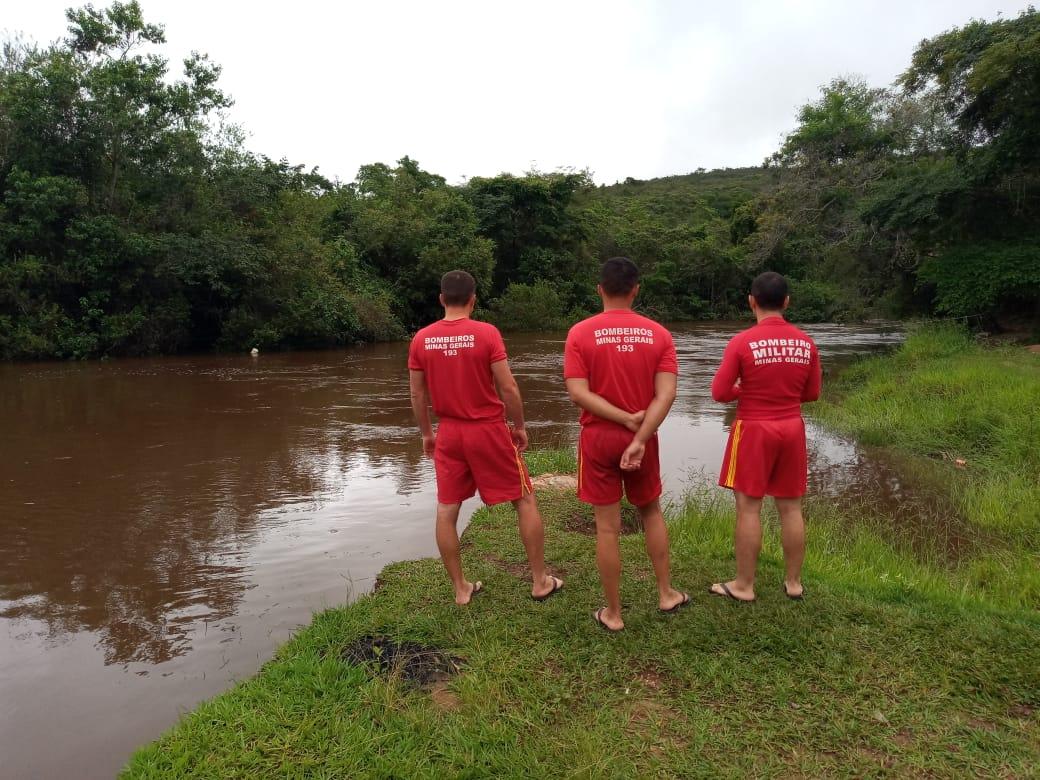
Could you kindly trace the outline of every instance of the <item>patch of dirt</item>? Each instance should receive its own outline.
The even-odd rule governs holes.
[[[906,730],[902,730],[893,736],[893,741],[901,747],[909,747],[913,742],[912,735]]]
[[[552,659],[548,659],[543,666],[553,677],[561,677],[564,673],[562,666],[556,661]]]
[[[407,641],[399,641],[383,636],[363,636],[340,651],[341,660],[349,664],[373,667],[380,676],[387,678],[394,676],[417,686],[425,686],[457,676],[463,660],[447,654],[438,649]]]
[[[564,528],[569,531],[591,536],[595,535],[596,531],[595,522],[591,509],[583,508],[572,512],[564,517],[563,522]],[[625,535],[641,533],[643,529],[635,508],[623,503],[621,513],[621,534]]]
[[[974,729],[989,732],[996,731],[996,725],[988,721],[977,718],[972,718],[968,720],[968,726]]]
[[[1030,345],[1026,348],[1031,352],[1036,354],[1040,354],[1040,344],[1035,344],[1034,345]]]
[[[681,714],[671,707],[658,701],[647,699],[639,699],[633,702],[630,720],[634,723],[644,723],[655,720],[670,724],[682,719]]]
[[[1025,704],[1019,704],[1013,706],[1008,709],[1008,715],[1017,718],[1028,718],[1032,717],[1036,710],[1032,706]]]
[[[443,681],[439,681],[432,684],[429,689],[432,702],[437,709],[443,712],[451,712],[456,711],[461,708],[461,702],[458,696],[448,688],[447,682]]]
[[[483,554],[482,559],[499,569],[517,577],[530,579],[530,569],[528,564],[524,563],[519,563],[506,561],[492,554]]]
[[[644,669],[639,672],[637,678],[642,685],[651,690],[657,691],[662,687],[663,677],[660,673],[652,669]]]
[[[590,536],[595,536],[595,524],[593,518],[586,512],[577,510],[564,517],[563,523],[564,527],[567,531],[579,533]]]
[[[547,473],[532,478],[532,483],[535,489],[554,490],[577,490],[577,478],[573,475],[567,475]]]
[[[864,746],[859,749],[860,754],[865,758],[878,764],[883,768],[887,769],[892,767],[895,762],[892,756],[874,748]]]

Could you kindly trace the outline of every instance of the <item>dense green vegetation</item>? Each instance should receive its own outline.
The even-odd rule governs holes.
[[[646,272],[641,306],[663,319],[727,317],[743,309],[748,280],[766,267],[785,272],[794,280],[795,318],[808,320],[934,312],[1006,323],[1040,316],[1040,96],[1040,14],[1031,9],[1016,18],[974,22],[921,43],[895,89],[879,89],[848,78],[836,80],[798,113],[798,125],[763,167],[709,172],[596,187],[587,172],[504,174],[454,186],[409,159],[363,166],[352,183],[333,183],[314,170],[257,156],[244,149],[241,131],[224,121],[231,100],[218,87],[220,68],[194,54],[177,80],[159,51],[163,29],[144,20],[138,2],[116,2],[106,9],[69,10],[69,37],[47,48],[9,40],[0,59],[0,358],[77,357],[251,347],[321,346],[400,337],[435,315],[434,283],[443,271],[461,266],[478,276],[485,315],[510,328],[562,327],[596,306],[591,287],[600,258],[620,252],[634,257]]]
[[[566,777],[1033,776],[1040,751],[1040,619],[999,591],[982,592],[968,584],[962,572],[924,564],[867,530],[848,532],[847,521],[820,504],[812,507],[806,602],[790,602],[779,591],[783,572],[777,532],[772,528],[763,552],[758,604],[743,606],[706,595],[705,587],[732,569],[731,502],[698,494],[670,517],[675,581],[694,595],[693,605],[675,615],[658,614],[653,579],[638,535],[624,536],[626,631],[608,636],[590,617],[600,598],[592,538],[579,532],[592,526],[591,512],[569,493],[539,491],[548,529],[548,558],[566,579],[566,589],[545,604],[532,603],[521,580],[525,562],[511,507],[479,511],[463,537],[466,569],[485,583],[487,592],[466,608],[455,607],[438,560],[398,563],[383,570],[380,589],[349,606],[323,612],[252,679],[205,704],[130,762],[125,777]],[[342,658],[344,648],[372,633],[442,649],[462,660],[459,676],[424,689],[409,684],[402,673],[384,677]],[[559,467],[567,455],[540,454],[532,467]]]

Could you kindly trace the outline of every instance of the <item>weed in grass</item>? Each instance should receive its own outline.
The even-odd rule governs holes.
[[[412,684],[423,686],[449,679],[457,674],[462,664],[462,660],[434,648],[414,642],[393,639],[389,637],[366,635],[350,643],[341,651],[340,656],[345,663],[374,668],[385,677],[392,676]]]

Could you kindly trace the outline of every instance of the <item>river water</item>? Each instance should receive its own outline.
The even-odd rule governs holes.
[[[370,591],[380,568],[392,561],[435,555],[432,520],[435,497],[432,464],[423,459],[407,396],[406,344],[394,343],[323,352],[167,358],[0,366],[0,774],[5,778],[111,778],[136,747],[159,735],[194,705],[252,674],[315,611]],[[676,326],[681,369],[679,398],[662,431],[662,461],[668,495],[679,497],[693,474],[716,475],[733,410],[710,401],[709,382],[727,339],[743,323]],[[525,399],[533,447],[572,443],[577,436],[576,413],[562,391],[562,334],[511,335],[506,340]],[[816,490],[848,494],[900,489],[898,476],[848,441],[810,426],[813,484]],[[827,371],[854,355],[885,348],[901,339],[898,327],[880,325],[812,325]]]

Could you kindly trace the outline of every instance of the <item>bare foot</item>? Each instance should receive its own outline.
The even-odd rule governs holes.
[[[455,600],[457,605],[462,606],[468,605],[474,596],[481,592],[483,588],[481,581],[470,583],[467,582],[467,587],[461,591],[456,591],[456,595]]]
[[[792,599],[800,599],[804,594],[804,588],[800,581],[793,582],[785,580],[784,585],[784,589],[787,596]]]
[[[684,606],[690,602],[690,598],[689,594],[670,588],[668,592],[660,596],[659,601],[659,610],[669,612],[676,610],[679,606]]]
[[[563,588],[563,581],[555,576],[546,574],[542,578],[541,582],[537,587],[533,586],[531,592],[532,598],[538,601],[542,601],[548,598],[556,592]]]
[[[735,580],[724,583],[715,583],[709,588],[710,594],[731,598],[734,600],[744,602],[750,602],[755,600],[755,594],[753,588],[748,588],[740,587]]]
[[[619,613],[613,613],[606,607],[602,607],[593,614],[594,619],[604,628],[615,633],[624,629],[624,623]]]

